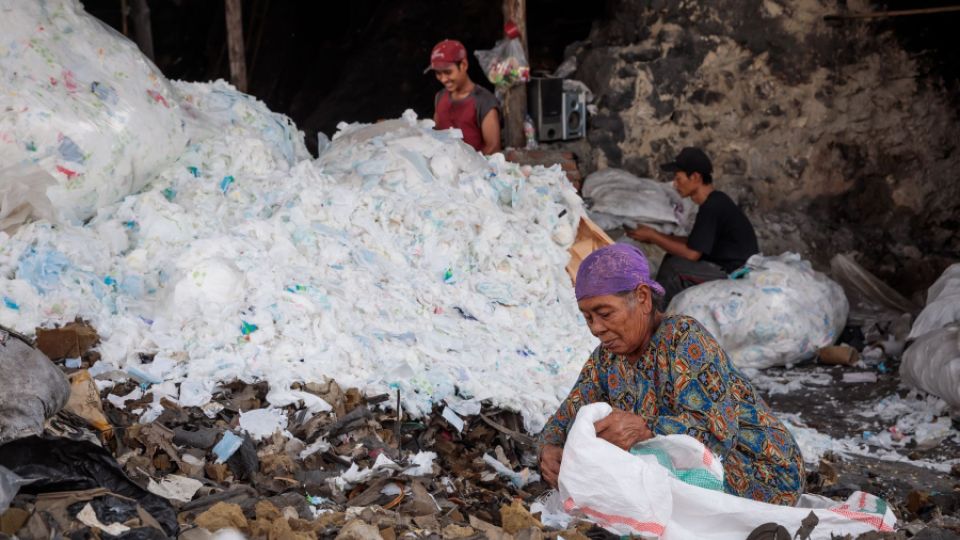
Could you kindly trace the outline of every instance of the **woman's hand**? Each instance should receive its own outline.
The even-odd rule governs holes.
[[[562,448],[554,445],[545,445],[540,454],[540,469],[543,479],[552,487],[557,488],[558,482],[558,478],[562,456]]]
[[[598,437],[607,441],[625,450],[629,450],[632,446],[639,442],[652,438],[653,434],[648,427],[646,421],[640,416],[617,409],[614,409],[608,416],[595,423],[595,427]]]

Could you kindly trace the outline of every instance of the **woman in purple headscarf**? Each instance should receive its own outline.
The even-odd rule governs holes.
[[[614,407],[613,413],[596,424],[598,436],[624,449],[659,434],[688,434],[698,439],[723,461],[726,492],[774,504],[795,505],[804,488],[805,476],[801,452],[794,439],[742,373],[735,367],[712,335],[695,319],[685,316],[665,316],[656,309],[665,290],[651,278],[646,258],[636,247],[618,243],[593,252],[580,264],[575,287],[577,302],[593,335],[601,341],[584,366],[572,390],[541,432],[540,467],[545,480],[556,487],[565,436],[581,405],[605,401]]]

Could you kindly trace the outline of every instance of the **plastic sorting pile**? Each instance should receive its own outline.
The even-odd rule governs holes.
[[[792,252],[773,257],[753,256],[747,262],[750,271],[740,279],[710,281],[684,291],[671,302],[667,313],[689,315],[700,321],[719,341],[730,357],[739,367],[761,369],[773,366],[789,366],[814,355],[822,347],[834,343],[846,323],[848,305],[841,287],[822,274],[813,270],[808,262]]]
[[[9,111],[0,117],[0,198],[6,215],[16,208],[22,210],[21,221],[33,207],[44,217],[50,217],[50,201],[61,219],[76,221],[91,217],[97,209],[143,188],[153,176],[183,152],[190,138],[192,111],[177,100],[175,91],[156,67],[140,53],[135,45],[85,13],[77,1],[51,0],[44,2],[0,2],[0,86],[0,110]],[[47,189],[28,189],[39,185]]]
[[[670,183],[662,183],[651,179],[641,178],[621,169],[610,168],[591,173],[584,182],[583,195],[590,202],[589,216],[599,226],[605,230],[613,230],[625,226],[634,227],[640,224],[648,225],[666,234],[684,235],[688,233],[695,219],[697,207],[687,199],[682,199]]]
[[[102,362],[93,368],[100,378],[135,377],[156,385],[154,396],[167,395],[186,405],[206,404],[217,380],[269,380],[272,390],[268,398],[275,407],[299,401],[318,410],[326,406],[312,395],[288,390],[292,382],[327,377],[374,392],[401,389],[407,409],[420,414],[457,391],[466,398],[487,399],[523,412],[530,430],[537,430],[571,383],[592,341],[578,315],[564,266],[579,211],[574,194],[559,171],[538,169],[527,175],[499,158],[486,163],[457,141],[411,118],[367,126],[345,126],[318,162],[304,161],[290,168],[272,156],[263,140],[226,136],[196,144],[147,191],[101,210],[87,227],[54,227],[40,221],[26,226],[4,244],[0,256],[4,277],[0,288],[7,304],[0,321],[23,331],[80,317],[90,320],[103,337]],[[155,355],[151,364],[141,364],[141,354]]]
[[[928,291],[927,304],[915,321],[909,337],[916,340],[904,352],[900,368],[901,377],[906,384],[942,398],[956,409],[960,409],[960,263],[948,267]]]
[[[234,379],[269,381],[271,406],[300,404],[313,411],[330,407],[315,395],[290,389],[292,382],[328,378],[372,392],[400,390],[407,413],[422,414],[438,403],[488,399],[522,413],[528,430],[537,431],[567,391],[594,343],[579,315],[564,267],[583,206],[559,169],[523,169],[496,157],[487,162],[458,140],[458,132],[437,132],[410,112],[402,119],[369,126],[344,124],[318,161],[309,161],[298,132],[288,120],[225,84],[169,84],[121,38],[100,27],[74,3],[63,1],[7,10],[16,27],[56,29],[57,38],[44,41],[44,57],[69,72],[77,92],[62,98],[72,106],[50,105],[54,94],[33,91],[34,80],[10,79],[25,109],[35,106],[29,96],[50,107],[48,120],[16,114],[20,139],[36,133],[38,153],[54,154],[51,130],[62,124],[111,124],[119,131],[64,132],[79,150],[85,170],[47,192],[61,215],[97,212],[85,225],[37,220],[0,239],[0,322],[23,332],[85,318],[100,332],[102,360],[90,370],[102,388],[129,378],[151,387],[154,403],[140,410],[145,421],[159,414],[161,397],[197,407],[208,403],[217,383]],[[140,91],[149,115],[136,106],[121,110],[76,105],[101,99],[94,81],[112,86],[120,103],[138,102],[126,93]],[[143,185],[151,166],[128,170],[115,163],[140,163],[144,153],[156,157],[155,165],[174,157],[142,192],[116,200]],[[55,172],[65,158],[61,153],[35,164]],[[185,140],[167,127],[184,126],[195,138],[174,152]],[[104,54],[71,55],[70,51],[85,51],[86,43],[104,46]],[[97,79],[101,72],[122,74],[118,81]],[[3,76],[9,79],[12,65],[3,64]],[[22,38],[4,47],[24,47]],[[56,194],[72,188],[70,199]]]

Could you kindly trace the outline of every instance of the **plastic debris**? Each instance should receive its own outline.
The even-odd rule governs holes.
[[[147,487],[150,492],[170,500],[186,503],[190,501],[196,493],[204,484],[198,480],[178,475],[169,475],[157,482],[151,479]]]
[[[228,430],[224,434],[220,441],[215,445],[212,451],[216,456],[216,463],[224,463],[239,450],[243,442],[243,438],[239,437]]]
[[[851,372],[849,373],[844,373],[842,377],[842,382],[847,383],[873,383],[877,382],[877,372]]]
[[[241,429],[257,441],[270,436],[278,432],[282,432],[287,427],[287,419],[282,410],[272,409],[256,409],[256,410],[240,413],[240,417],[239,424]]]
[[[519,473],[512,470],[492,456],[486,453],[483,457],[484,462],[490,466],[499,473],[510,480],[514,487],[518,488],[522,488],[529,483],[540,481],[540,475],[525,468]]]

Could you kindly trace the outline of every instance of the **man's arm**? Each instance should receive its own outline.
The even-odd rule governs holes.
[[[501,151],[500,132],[500,124],[498,109],[494,108],[487,112],[482,121],[481,126],[481,130],[483,141],[482,153],[485,155],[490,155],[495,153]]]
[[[647,226],[641,225],[634,229],[625,229],[626,235],[635,240],[642,242],[652,243],[660,247],[670,254],[692,261],[696,261],[701,258],[702,253],[687,246],[687,237],[669,235],[661,233]]]

